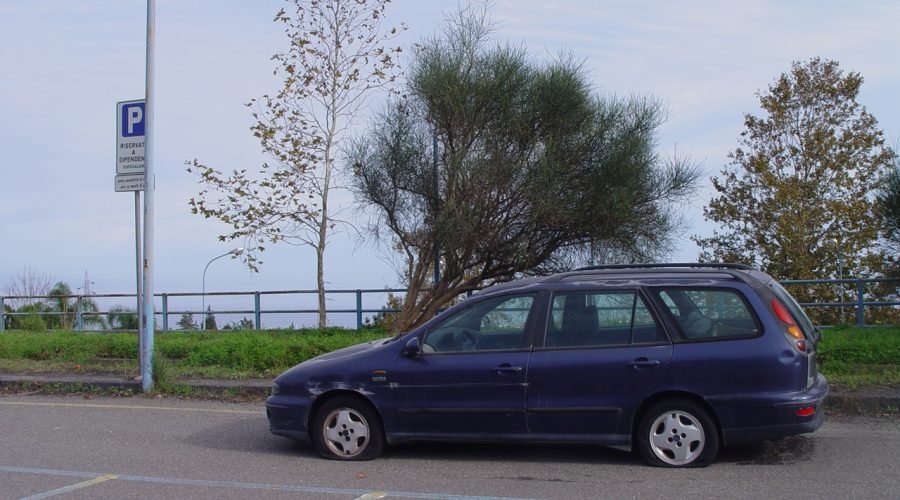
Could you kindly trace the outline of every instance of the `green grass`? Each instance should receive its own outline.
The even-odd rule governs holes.
[[[251,378],[271,378],[292,366],[315,356],[347,346],[386,337],[383,331],[358,331],[336,328],[323,329],[295,330],[204,332],[176,332],[156,333],[155,340],[159,375],[165,385],[175,386],[179,380],[194,378],[242,379]],[[104,374],[128,377],[137,375],[137,339],[135,333],[83,333],[55,331],[40,333],[21,331],[11,331],[0,334],[0,373],[83,373]],[[900,327],[873,327],[869,328],[838,328],[824,330],[818,349],[819,368],[832,384],[850,388],[865,385],[900,385]]]
[[[190,377],[209,378],[269,378],[302,361],[347,346],[386,337],[382,331],[358,331],[335,328],[322,330],[297,330],[202,332],[168,332],[155,334],[156,358],[167,382]],[[20,331],[11,331],[0,334],[0,372],[77,372],[128,376],[137,371],[138,340],[135,333],[82,333],[59,331],[40,333]]]
[[[827,377],[830,383],[844,387],[857,387],[863,385],[900,385],[900,327],[880,327],[858,328],[838,328],[823,330],[822,339],[818,346],[818,358],[820,371]]]

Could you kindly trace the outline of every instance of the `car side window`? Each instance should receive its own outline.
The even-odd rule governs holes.
[[[736,290],[716,289],[665,288],[656,291],[685,338],[699,340],[721,338],[750,337],[759,335],[760,329],[758,322],[741,295]]]
[[[529,316],[536,300],[533,294],[499,297],[481,302],[459,312],[441,323],[426,333],[423,339],[423,353],[439,353],[520,349],[522,345]]]
[[[554,294],[545,343],[545,347],[590,347],[663,342],[667,340],[641,297],[635,291],[593,292],[576,291]]]

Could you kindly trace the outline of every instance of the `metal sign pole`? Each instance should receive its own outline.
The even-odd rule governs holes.
[[[147,0],[146,62],[145,101],[145,178],[144,211],[143,294],[143,309],[141,345],[141,368],[142,378],[141,382],[143,393],[149,393],[153,388],[153,374],[154,320],[153,283],[154,203],[155,180],[154,163],[155,124],[154,109],[155,105],[154,84],[155,50],[155,0]]]
[[[143,344],[141,329],[143,315],[141,297],[142,297],[141,290],[142,286],[141,275],[142,266],[141,261],[141,214],[140,191],[134,191],[135,209],[135,259],[136,265],[135,269],[136,273],[136,307],[137,321],[139,336],[139,346]],[[138,366],[141,367],[141,361],[142,357],[140,347],[138,353]]]

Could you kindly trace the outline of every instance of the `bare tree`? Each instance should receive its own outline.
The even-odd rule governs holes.
[[[230,225],[234,231],[220,236],[221,240],[243,239],[246,250],[242,258],[251,269],[258,271],[259,255],[268,243],[282,242],[315,248],[317,262],[318,325],[326,326],[325,304],[324,256],[328,241],[340,220],[340,212],[330,205],[332,191],[341,187],[336,183],[335,156],[341,137],[365,104],[367,96],[376,89],[390,88],[399,69],[394,58],[401,49],[386,46],[398,34],[398,28],[382,29],[382,21],[388,0],[293,0],[294,11],[291,15],[283,9],[275,15],[275,21],[284,24],[290,46],[288,51],[275,54],[272,59],[278,63],[274,73],[282,79],[282,88],[273,96],[266,95],[247,103],[256,122],[251,128],[271,162],[262,164],[257,177],[247,176],[247,170],[235,170],[229,176],[195,160],[188,162],[188,172],[196,172],[204,188],[189,202],[193,213],[216,218]]]
[[[47,296],[55,280],[53,276],[38,270],[30,266],[24,266],[20,272],[12,277],[4,286],[4,294],[8,296]],[[45,303],[46,299],[30,298],[22,299],[8,299],[4,302],[14,309],[27,305],[39,303]]]

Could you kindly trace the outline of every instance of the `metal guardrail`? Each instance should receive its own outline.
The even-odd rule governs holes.
[[[107,317],[111,311],[84,311],[84,301],[102,298],[134,298],[136,294],[92,294],[88,295],[50,296],[0,296],[0,332],[5,329],[7,318],[32,315],[47,316],[63,316],[74,317],[75,330],[84,331],[84,317]],[[221,310],[211,311],[215,314],[252,314],[254,329],[261,329],[262,314],[317,314],[319,309],[262,309],[262,300],[263,296],[292,295],[314,295],[318,292],[314,290],[285,290],[238,292],[209,292],[205,293],[189,292],[161,293],[153,295],[161,300],[161,308],[156,314],[161,318],[161,331],[169,331],[169,317],[173,315],[192,314],[203,314],[207,311],[187,310],[169,310],[169,298],[212,296],[253,296],[253,309]],[[854,301],[844,302],[801,303],[802,307],[854,308],[857,326],[865,326],[865,309],[873,307],[900,307],[900,301],[866,301],[865,288],[868,283],[900,283],[899,279],[878,279],[802,280],[784,280],[779,282],[783,285],[842,284],[853,284],[855,289]],[[363,303],[365,295],[396,293],[405,294],[407,289],[348,289],[326,290],[326,295],[353,295],[355,299],[355,308],[326,309],[326,314],[355,314],[357,330],[364,326],[364,314],[392,313],[398,310],[383,307],[375,308],[364,308]],[[75,310],[70,312],[52,311],[17,312],[7,312],[4,308],[4,302],[13,299],[75,299]]]

